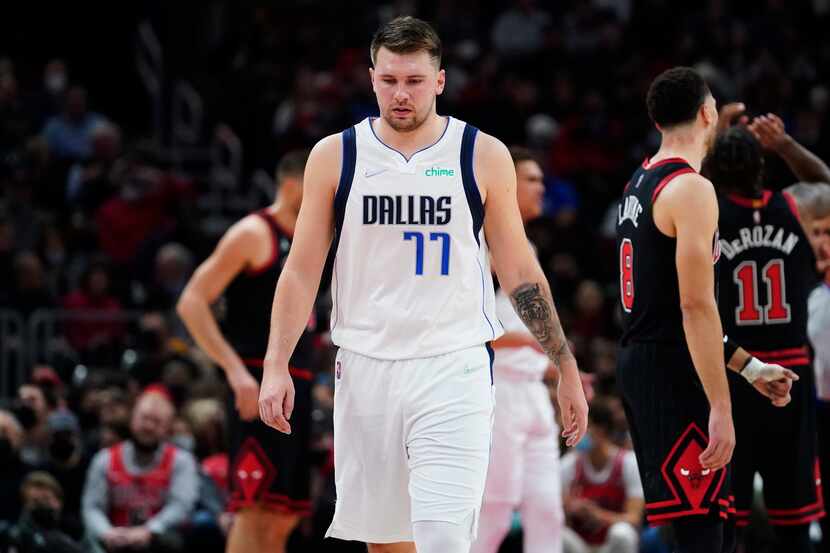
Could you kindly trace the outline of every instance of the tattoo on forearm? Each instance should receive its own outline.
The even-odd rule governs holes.
[[[557,367],[560,368],[560,357],[570,354],[565,336],[551,298],[547,294],[539,283],[528,283],[519,286],[511,293],[511,299],[517,313],[527,327],[536,338],[546,353]]]

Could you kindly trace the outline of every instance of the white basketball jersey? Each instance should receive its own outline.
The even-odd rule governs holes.
[[[395,360],[434,356],[482,344],[500,336],[503,330],[495,314],[494,291],[483,227],[484,210],[473,172],[473,152],[477,129],[449,116],[445,131],[438,141],[407,158],[378,139],[368,118],[343,132],[343,165],[335,202],[335,256],[332,279],[333,305],[331,319],[332,341],[338,346],[373,358]]]

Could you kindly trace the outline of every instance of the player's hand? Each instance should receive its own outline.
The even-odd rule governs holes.
[[[267,360],[264,369],[264,374],[259,397],[259,412],[261,420],[266,424],[286,434],[291,434],[291,427],[289,421],[293,410],[295,393],[293,382],[289,373],[287,366],[281,367],[272,366],[268,367]]]
[[[752,384],[755,389],[765,396],[771,399],[773,406],[783,407],[791,401],[790,392],[793,381],[799,380],[798,374],[777,364],[767,364],[753,358],[741,374]]]
[[[577,444],[584,435],[587,429],[587,422],[588,408],[575,360],[571,355],[562,361],[557,396],[562,422],[562,436],[566,438],[566,446],[571,447]],[[566,363],[573,367],[565,367]]]
[[[712,406],[709,415],[709,442],[707,448],[700,454],[699,458],[702,468],[706,469],[717,470],[727,465],[731,459],[735,444],[735,434],[730,407]]]
[[[234,394],[235,406],[240,416],[244,420],[249,421],[255,419],[258,414],[259,384],[245,368],[243,368],[229,377],[229,383]]]
[[[764,148],[773,151],[777,151],[789,141],[790,137],[786,132],[783,121],[775,114],[769,113],[754,118],[748,127],[750,131]]]
[[[723,105],[719,112],[717,127],[717,132],[722,132],[735,124],[746,125],[749,121],[749,117],[745,113],[746,106],[741,102],[734,102]]]

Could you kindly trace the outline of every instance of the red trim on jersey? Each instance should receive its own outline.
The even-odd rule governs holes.
[[[802,525],[822,518],[826,515],[825,511],[822,509],[821,511],[808,515],[794,519],[790,518],[782,519],[770,516],[768,520],[771,525],[784,526]]]
[[[772,517],[781,517],[792,516],[801,514],[819,509],[823,510],[822,500],[820,498],[813,503],[797,509],[767,509],[767,513]]]
[[[693,173],[697,173],[694,169],[690,167],[685,167],[671,173],[662,179],[657,186],[654,191],[652,197],[652,203],[654,203],[659,195],[662,191],[669,183],[673,179],[684,174]],[[663,160],[664,162],[669,160]]]
[[[263,273],[272,267],[277,261],[279,257],[279,233],[282,230],[268,213],[264,210],[259,210],[254,215],[261,217],[268,227],[270,234],[272,249],[271,254],[268,261],[262,265],[257,267],[249,267],[245,272],[250,276],[257,276]]]
[[[772,197],[773,193],[768,190],[764,190],[761,198],[753,198],[737,194],[728,194],[727,198],[734,203],[742,207],[758,209],[767,205]]]
[[[657,515],[646,515],[646,518],[649,523],[655,523],[688,516],[695,515],[708,515],[711,510],[702,508],[700,509],[693,509]],[[721,516],[725,516],[722,513]]]
[[[810,365],[810,358],[806,357],[802,357],[787,359],[777,359],[772,362],[784,367],[801,366],[806,365]]]
[[[761,350],[747,351],[753,356],[761,358],[777,358],[786,357],[805,356],[808,354],[808,350],[806,346],[802,347],[776,350]]]
[[[289,373],[296,378],[309,381],[313,380],[313,372],[310,370],[289,366]],[[242,360],[245,365],[255,368],[262,368],[264,364],[264,359],[248,358],[243,358]]]
[[[806,346],[804,347],[762,351],[763,350],[749,351],[749,354],[765,362],[778,364],[786,367],[791,366],[797,366],[810,364],[809,354]]]
[[[800,215],[797,206],[797,204],[793,196],[789,193],[785,191],[786,192],[782,192],[782,195],[786,201],[788,206],[796,219],[800,224],[801,220]]]
[[[673,157],[660,160],[650,165],[650,160],[647,156],[643,162],[642,167],[647,170],[667,164],[672,163],[683,163],[689,165],[689,164],[685,159],[678,157]]]

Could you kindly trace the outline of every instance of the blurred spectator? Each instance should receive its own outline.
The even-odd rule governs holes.
[[[0,77],[0,155],[5,155],[25,140],[32,133],[32,123],[20,97],[17,79],[12,72],[1,72]]]
[[[42,86],[41,90],[34,94],[31,102],[33,110],[39,117],[38,125],[42,125],[50,118],[60,112],[64,104],[69,79],[68,76],[68,69],[64,61],[60,59],[52,59],[44,67]]]
[[[59,528],[63,505],[63,491],[59,483],[48,473],[37,471],[27,475],[20,488],[23,505],[23,512],[16,524],[4,527],[0,526],[0,553],[84,553],[82,547]]]
[[[534,0],[515,0],[513,7],[504,12],[495,20],[492,30],[491,37],[493,45],[497,52],[507,57],[532,54],[540,50],[544,44],[545,32],[551,20],[549,14],[539,9]]]
[[[564,552],[569,553],[580,553],[594,551],[612,551],[616,553],[636,553],[638,545],[638,529],[642,519],[644,505],[643,494],[634,453],[613,445],[614,427],[613,413],[601,398],[591,402],[589,413],[589,427],[587,444],[582,446],[581,450],[568,453],[561,459],[562,486],[564,497],[564,507],[568,524],[564,531]]]
[[[25,383],[18,390],[18,397],[23,407],[28,408],[34,416],[31,426],[25,424],[25,431],[21,449],[21,458],[30,465],[38,465],[46,461],[48,456],[49,434],[47,423],[50,411],[43,389],[35,384],[31,383]]]
[[[102,116],[88,110],[87,90],[79,86],[73,86],[67,91],[62,113],[54,116],[48,120],[43,130],[43,134],[47,142],[51,153],[58,159],[79,160],[90,158],[92,152],[92,138],[95,127],[105,121]]]
[[[110,174],[114,163],[121,152],[121,133],[116,126],[108,122],[102,122],[94,127],[91,138],[92,146],[90,159],[78,161],[70,167],[66,184],[66,199],[72,205],[77,205],[87,212],[93,212],[107,199],[117,191]]]
[[[81,500],[88,461],[85,457],[83,447],[80,426],[75,416],[69,410],[60,410],[49,415],[47,424],[49,435],[48,456],[45,462],[40,465],[38,469],[47,472],[57,480],[63,490],[64,522],[65,528],[74,536],[78,538],[82,537],[81,508]]]
[[[21,509],[20,497],[18,491],[20,483],[30,467],[22,461],[20,454],[24,436],[22,426],[11,412],[4,410],[0,410],[0,468],[0,495],[3,499],[0,503],[0,521],[11,522],[17,520]]]
[[[179,243],[170,243],[163,246],[157,253],[155,260],[155,269],[154,280],[149,292],[146,307],[153,310],[166,311],[173,309],[193,270],[193,255],[189,250]]]
[[[112,175],[119,192],[104,202],[97,211],[95,217],[100,248],[117,264],[126,266],[136,262],[141,249],[151,238],[160,239],[172,232],[177,223],[175,212],[181,202],[190,192],[190,180],[172,176],[151,165],[134,159],[119,161],[114,168]]]
[[[83,497],[83,514],[90,546],[97,551],[157,551],[169,552],[186,550],[181,530],[191,514],[198,492],[198,476],[196,464],[191,454],[175,447],[167,442],[175,413],[173,405],[165,390],[150,386],[136,401],[131,420],[131,439],[99,452],[91,462]]]
[[[70,316],[67,321],[65,335],[72,346],[80,353],[116,344],[121,340],[126,330],[122,319],[124,315],[120,301],[110,291],[111,280],[109,270],[103,261],[92,262],[83,277],[81,287],[67,295],[63,301],[63,308],[68,311]]]
[[[43,308],[52,308],[55,304],[54,298],[48,287],[42,262],[36,254],[27,251],[16,254],[14,261],[14,285],[7,301],[10,308],[17,311],[22,316],[27,317],[35,310]]]

